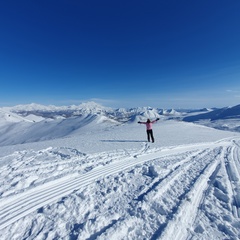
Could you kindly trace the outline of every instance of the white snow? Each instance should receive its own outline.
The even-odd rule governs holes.
[[[0,123],[1,125],[6,123],[7,122],[12,122],[12,123],[24,121],[27,122],[32,122],[31,120],[24,118],[12,112],[2,109],[0,109]]]
[[[152,143],[146,142],[145,126],[134,122],[122,124],[101,114],[102,108],[98,106],[90,107],[86,105],[88,110],[85,115],[62,119],[45,120],[38,116],[30,116],[27,121],[8,120],[6,112],[2,113],[0,129],[4,130],[0,137],[0,239],[115,239],[162,239],[166,240],[191,239],[240,239],[240,133],[223,131],[191,123],[161,119],[152,126],[156,142]],[[159,115],[147,108],[138,117],[142,119]],[[29,122],[36,118],[36,122]]]

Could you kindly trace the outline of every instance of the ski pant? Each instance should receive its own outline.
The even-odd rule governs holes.
[[[151,130],[147,130],[147,134],[148,142],[150,142],[150,137],[153,143],[154,141],[153,133],[152,129]]]

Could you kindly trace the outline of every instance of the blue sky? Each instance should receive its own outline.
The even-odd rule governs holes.
[[[65,0],[10,0],[0,2],[0,106],[9,106],[32,103],[63,105],[79,104],[80,102],[93,100],[106,106],[117,107],[126,107],[147,106],[169,108],[221,107],[240,104],[240,0],[228,0],[186,0],[128,1]]]

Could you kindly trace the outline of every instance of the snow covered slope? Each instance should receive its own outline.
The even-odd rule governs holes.
[[[21,121],[28,122],[32,122],[31,120],[23,117],[10,111],[3,109],[0,108],[0,125],[4,125],[6,123],[10,123],[23,122]]]
[[[240,239],[240,190],[239,186],[240,176],[240,134],[236,133],[218,130],[190,123],[175,121],[159,121],[153,125],[156,142],[152,144],[145,141],[146,137],[145,127],[134,122],[126,124],[109,124],[105,125],[105,116],[95,115],[96,119],[87,122],[83,130],[63,138],[56,138],[51,140],[5,146],[0,147],[0,239],[144,239]],[[60,129],[66,131],[69,121],[59,121]],[[55,134],[50,121],[48,121],[49,133]],[[36,137],[39,132],[35,129]]]
[[[99,123],[103,127],[107,127],[118,123],[112,120],[100,115],[82,115],[82,116],[66,118],[52,119],[45,119],[44,121],[36,122],[23,122],[5,125],[0,128],[1,135],[0,136],[0,145],[7,145],[20,144],[28,142],[35,142],[59,138],[69,136],[80,133],[86,131],[98,131],[99,127]],[[86,125],[88,127],[86,130]]]
[[[240,132],[240,105],[236,105],[238,106],[231,107],[227,107],[210,111],[206,113],[190,115],[183,118],[183,121],[192,122],[196,122],[196,123],[211,127],[218,129],[233,131]]]
[[[195,121],[198,121],[204,119],[216,120],[231,119],[235,118],[236,119],[240,119],[240,105],[239,105],[232,107],[228,107],[214,110],[207,113],[199,114],[198,115],[185,117],[185,118],[182,120],[191,122]]]

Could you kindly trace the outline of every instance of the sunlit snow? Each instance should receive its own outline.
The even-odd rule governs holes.
[[[113,110],[93,103],[88,103],[78,106],[62,107],[31,105],[0,109],[0,229],[0,239],[153,239],[175,240],[184,239],[240,239],[240,133],[233,131],[225,131],[189,122],[183,122],[180,117],[192,116],[194,111],[185,113],[175,110],[165,110],[146,108]],[[152,126],[156,143],[147,143],[145,126],[137,124],[137,120],[143,120],[159,118],[161,119]],[[228,124],[228,119],[222,120],[221,124]],[[235,119],[235,127],[240,127],[239,122]],[[233,124],[233,119],[229,119],[229,124]]]

